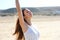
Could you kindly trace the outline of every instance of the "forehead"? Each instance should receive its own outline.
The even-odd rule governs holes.
[[[25,11],[31,11],[29,9],[25,9]]]

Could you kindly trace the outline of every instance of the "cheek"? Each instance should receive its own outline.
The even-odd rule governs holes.
[[[28,17],[28,14],[26,13],[24,13],[25,17]]]
[[[32,15],[28,13],[29,14],[25,14],[30,17]]]
[[[32,17],[32,13],[25,13],[25,17]]]
[[[28,16],[31,17],[32,17],[32,13],[28,13]]]
[[[28,14],[25,15],[26,18],[30,18],[32,16]]]

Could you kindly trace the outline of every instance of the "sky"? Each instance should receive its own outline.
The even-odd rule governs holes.
[[[58,0],[19,0],[19,2],[22,8],[23,7],[47,7],[56,6],[60,6],[60,1]],[[6,9],[16,7],[15,4],[15,0],[0,0],[0,9]]]

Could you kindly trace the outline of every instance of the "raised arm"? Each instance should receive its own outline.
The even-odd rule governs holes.
[[[16,7],[18,14],[19,22],[21,26],[23,31],[26,31],[23,29],[27,29],[25,27],[23,16],[22,11],[20,7],[19,2],[20,1],[16,0]]]

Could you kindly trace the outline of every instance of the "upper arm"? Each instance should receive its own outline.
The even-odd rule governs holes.
[[[22,11],[19,4],[18,0],[16,0],[16,8],[18,13],[19,23],[24,31],[25,28],[26,30],[24,21]]]

